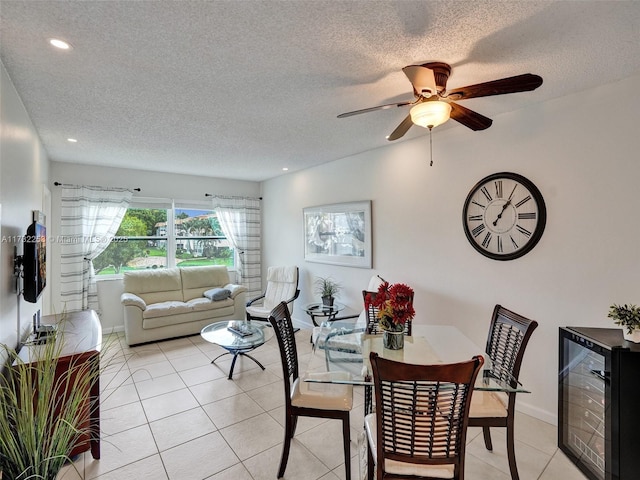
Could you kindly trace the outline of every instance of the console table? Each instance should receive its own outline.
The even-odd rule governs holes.
[[[47,341],[63,342],[55,348],[59,348],[59,360],[55,375],[60,375],[71,366],[76,366],[85,362],[91,362],[91,368],[99,369],[100,353],[102,342],[102,333],[100,321],[94,310],[68,313],[61,315],[42,316],[42,324],[58,325],[58,332]],[[88,421],[81,428],[87,431],[73,448],[69,455],[71,457],[90,449],[94,459],[100,459],[100,441],[99,376],[95,374],[95,379],[90,388],[88,404],[84,406],[88,414]],[[38,352],[43,346],[30,342],[21,348],[18,356],[26,365],[37,360]]]

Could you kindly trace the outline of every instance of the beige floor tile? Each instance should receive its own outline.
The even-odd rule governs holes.
[[[587,480],[587,478],[568,458],[562,451],[557,450],[549,463],[547,467],[539,478],[539,480],[555,480],[559,479],[566,480]]]
[[[358,461],[358,455],[354,455],[351,459],[351,480],[356,480],[364,478],[360,476],[360,467]],[[343,463],[332,470],[332,474],[337,478],[341,480],[346,480],[346,471]]]
[[[475,480],[512,480],[509,474],[504,472],[481,460],[468,452],[465,454],[465,478]],[[530,477],[524,477],[520,474],[520,479],[524,480]]]
[[[194,408],[200,405],[187,388],[149,398],[141,401],[147,417],[150,422]]]
[[[178,372],[198,367],[205,366],[209,366],[210,362],[209,358],[196,347],[192,346],[191,348],[194,349],[194,353],[187,355],[177,357],[173,358],[169,358],[171,363]]]
[[[100,387],[101,391],[118,387],[133,382],[130,370],[126,364],[118,364],[116,365],[111,365],[101,370],[100,375]]]
[[[266,413],[262,414],[234,424],[220,430],[220,432],[230,446],[239,458],[243,460],[260,453],[282,442],[284,435],[284,429],[270,416]]]
[[[313,428],[326,422],[328,420],[323,418],[309,417],[299,417],[296,428],[295,436],[299,435]],[[285,420],[285,409],[284,405],[267,412],[282,426],[284,426]]]
[[[552,456],[557,450],[557,428],[553,425],[547,423],[536,419],[530,416],[516,412],[515,419],[515,433],[517,440],[544,452]]]
[[[294,437],[300,442],[319,459],[331,470],[344,463],[342,425],[341,421],[332,419],[303,433],[298,434]],[[357,453],[356,446],[356,437],[351,440],[351,457]]]
[[[127,364],[130,370],[133,372],[139,368],[146,365],[162,362],[168,360],[165,354],[160,349],[149,349],[141,350],[143,349],[134,351],[127,356]]]
[[[219,430],[228,426],[259,415],[265,411],[246,394],[243,393],[238,395],[207,404],[202,407],[207,414]]]
[[[193,368],[180,371],[179,374],[187,386],[191,386],[203,383],[209,381],[224,378],[226,379],[228,374],[210,363],[208,360],[205,365],[199,365]]]
[[[177,372],[169,360],[165,360],[160,362],[137,367],[131,371],[131,376],[134,382],[139,382],[149,380]]]
[[[284,405],[285,401],[284,384],[279,381],[252,390],[248,390],[246,393],[264,409],[267,410],[271,410]]]
[[[140,402],[134,402],[106,410],[101,408],[100,417],[100,427],[101,435],[105,436],[113,435],[129,429],[147,424],[147,418]]]
[[[206,478],[205,480],[253,480],[253,479],[249,472],[242,463],[233,466],[218,473]]]
[[[329,472],[326,474],[319,478],[319,480],[340,480],[340,477],[336,476],[337,475],[333,472]],[[352,480],[353,480],[359,477],[352,477]]]
[[[99,476],[97,480],[123,480],[127,479],[138,480],[167,480],[168,478],[163,464],[159,454],[156,454],[107,473]]]
[[[467,445],[467,453],[471,454],[505,473],[509,473],[509,469],[506,451],[506,437],[504,428],[491,428],[493,451],[486,450],[482,435],[477,436],[472,442]],[[517,467],[519,475],[522,480],[537,479],[545,469],[552,456],[517,440],[515,446]]]
[[[89,455],[85,455],[85,479],[92,479],[142,459],[158,453],[153,437],[149,427],[146,423],[145,425],[124,431],[114,435],[101,438],[101,458],[98,460],[94,459]]]
[[[176,414],[150,423],[150,427],[158,448],[161,452],[178,445],[216,431],[216,427],[203,410],[199,407]]]
[[[290,453],[284,477],[285,480],[315,480],[329,473],[328,468],[321,462],[299,442],[295,439],[292,441]],[[277,474],[282,454],[282,446],[279,445],[246,460],[243,463],[252,476],[253,480],[274,480]]]
[[[233,380],[237,385],[245,391],[251,390],[268,384],[281,381],[281,377],[279,377],[272,372],[277,369],[267,369],[263,371],[254,364],[255,368],[251,368],[251,370],[236,372],[234,370]],[[243,359],[247,362],[254,363],[248,359]],[[228,373],[228,369],[224,370]]]
[[[100,406],[101,410],[106,410],[124,405],[130,403],[137,402],[140,400],[135,385],[131,383],[112,389],[108,389],[101,393],[100,398]]]
[[[170,480],[200,480],[215,474],[239,463],[239,459],[234,453],[222,437],[218,431],[190,441],[160,453]]]
[[[76,460],[71,464],[65,465],[57,475],[56,480],[83,480],[84,474],[85,454],[80,454]]]
[[[232,380],[228,380],[226,376],[212,381],[208,381],[191,386],[190,385],[190,390],[201,406],[207,404],[242,393],[242,389],[235,384]]]
[[[156,342],[159,349],[166,353],[171,352],[176,353],[182,351],[186,351],[193,347],[194,345],[190,338],[191,337],[182,337],[178,338],[172,339]]]
[[[141,400],[143,400],[160,395],[179,390],[184,389],[186,386],[181,377],[176,373],[172,373],[170,374],[136,382],[135,385]]]

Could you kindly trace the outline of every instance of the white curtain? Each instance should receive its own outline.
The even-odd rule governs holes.
[[[261,279],[261,211],[260,199],[254,198],[219,196],[213,196],[213,208],[217,213],[218,219],[224,234],[231,242],[238,254],[239,264],[237,268],[237,283],[248,287],[247,299],[251,299],[262,294]]]
[[[92,260],[105,250],[116,233],[130,203],[132,195],[131,190],[90,186],[63,185],[61,197],[61,284],[60,288],[63,307],[68,312],[92,309],[99,311],[96,283]]]

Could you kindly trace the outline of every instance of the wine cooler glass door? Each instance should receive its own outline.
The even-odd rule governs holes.
[[[579,467],[593,480],[606,480],[606,467],[605,462],[607,445],[605,439],[606,411],[606,383],[608,382],[606,366],[606,358],[604,354],[586,347],[565,337],[562,354],[564,363],[560,373],[561,391],[563,396],[561,406],[561,449],[574,458]]]

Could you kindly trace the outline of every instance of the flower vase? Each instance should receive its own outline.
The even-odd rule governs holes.
[[[403,349],[404,345],[404,331],[394,331],[385,330],[383,333],[383,347],[392,350],[398,350]]]

